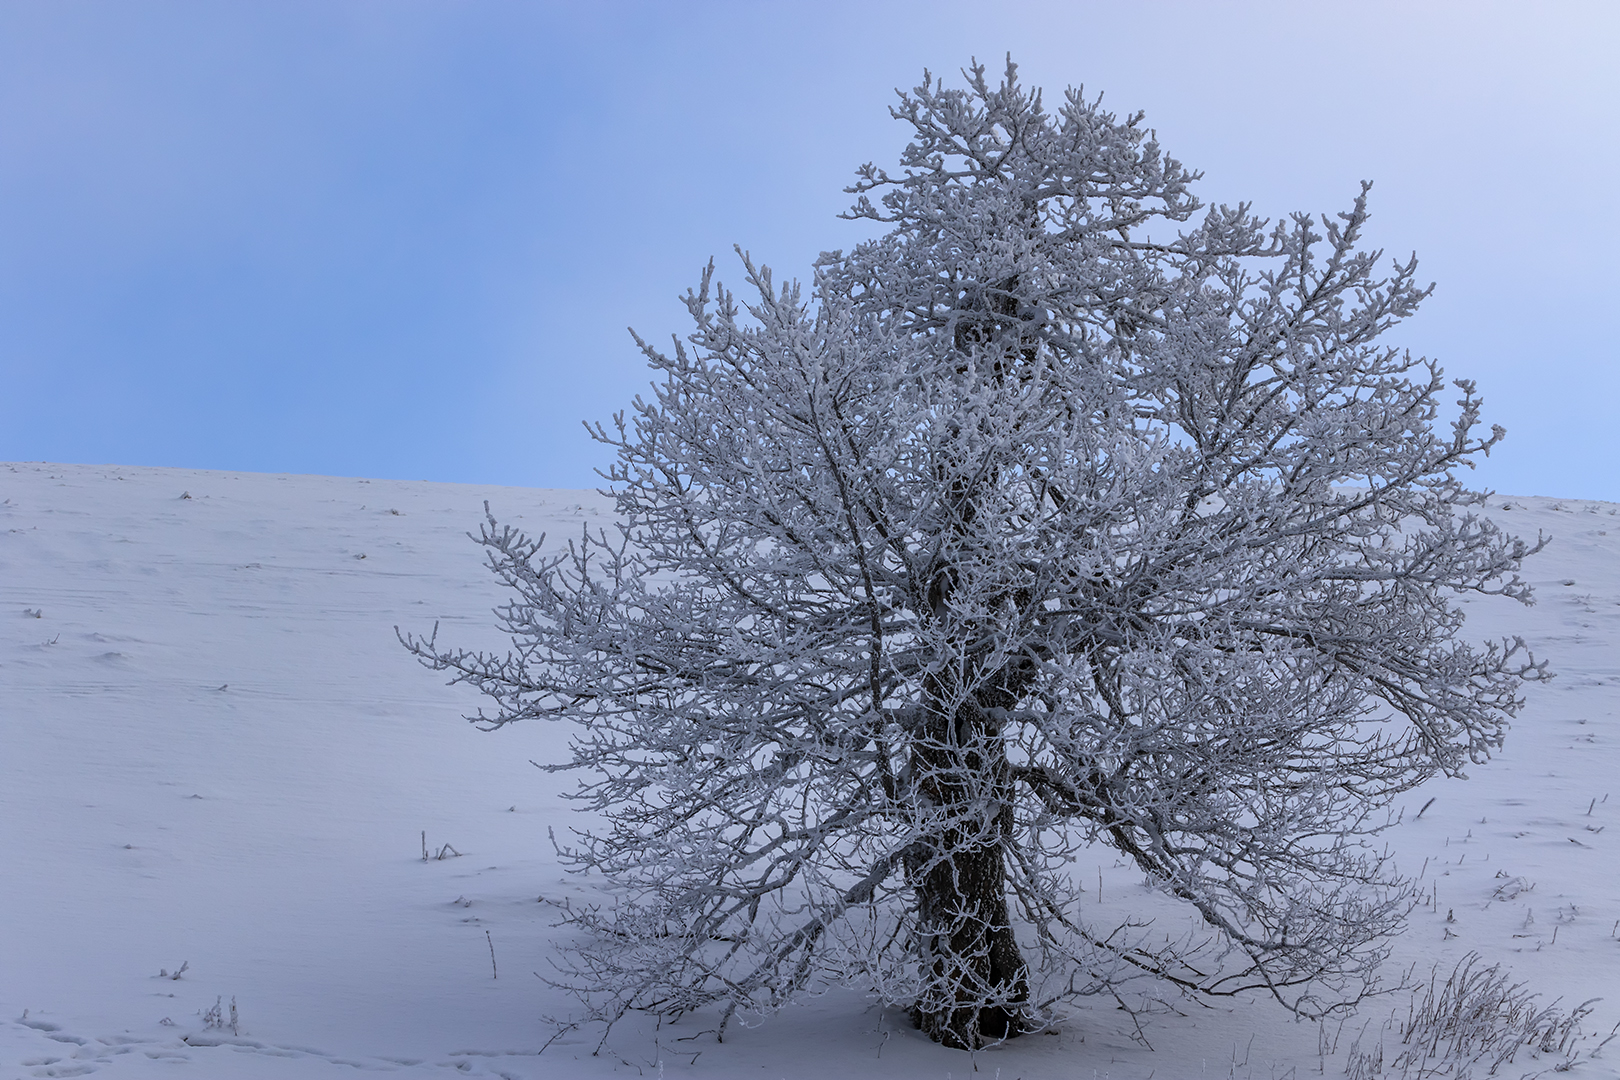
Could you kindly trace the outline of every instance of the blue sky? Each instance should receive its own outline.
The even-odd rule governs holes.
[[[712,254],[728,271],[734,242],[788,276],[864,234],[837,216],[856,165],[894,160],[905,134],[886,114],[894,87],[1011,51],[1030,85],[1083,84],[1120,111],[1144,109],[1168,151],[1207,174],[1199,193],[1209,202],[1250,200],[1265,214],[1343,209],[1364,177],[1374,180],[1372,241],[1401,257],[1415,250],[1437,294],[1393,339],[1480,383],[1489,421],[1510,431],[1476,479],[1505,492],[1620,500],[1616,294],[1620,289],[1620,220],[1613,208],[1620,150],[1620,7],[1611,3],[1090,3],[550,3],[299,0],[203,2],[5,0],[0,22],[0,458],[589,487],[604,453],[583,435],[580,420],[606,420],[649,379],[625,327],[659,340],[685,329],[678,298]]]

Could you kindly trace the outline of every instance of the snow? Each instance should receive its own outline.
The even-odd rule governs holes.
[[[605,899],[598,882],[561,872],[546,834],[578,823],[561,794],[572,782],[529,765],[560,758],[566,729],[536,723],[480,734],[459,719],[479,702],[417,666],[394,639],[395,625],[465,645],[499,646],[488,610],[503,599],[470,539],[487,499],[501,520],[560,538],[611,519],[608,501],[591,492],[34,463],[0,468],[0,1077],[326,1077],[373,1070],[413,1076],[962,1077],[1339,1076],[1357,1033],[1368,1046],[1391,1013],[1405,1017],[1410,995],[1394,993],[1342,1026],[1295,1023],[1270,1003],[1173,1004],[1145,1028],[1150,1050],[1111,1002],[1089,1001],[1051,1035],[1031,1036],[973,1056],[935,1046],[855,990],[831,993],[714,1041],[707,1016],[664,1025],[634,1016],[593,1056],[600,1030],[557,1030],[575,1005],[544,982],[563,904]],[[1503,754],[1464,781],[1438,779],[1404,800],[1405,821],[1387,835],[1405,870],[1422,873],[1432,903],[1415,912],[1387,970],[1445,974],[1472,949],[1564,1008],[1603,996],[1585,1025],[1591,1050],[1620,1018],[1620,741],[1620,506],[1575,500],[1493,497],[1489,513],[1519,534],[1556,537],[1525,571],[1539,591],[1536,608],[1476,598],[1469,606],[1472,637],[1522,634],[1558,677],[1532,689]],[[1152,906],[1137,874],[1107,855],[1082,868],[1098,919]],[[1572,1075],[1620,1077],[1620,1039]],[[207,1027],[203,1015],[218,1001],[227,1027]],[[1551,1066],[1521,1054],[1511,1075]]]

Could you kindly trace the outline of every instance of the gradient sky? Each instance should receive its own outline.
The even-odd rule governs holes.
[[[583,487],[606,458],[579,426],[622,409],[650,378],[624,327],[658,340],[685,329],[679,298],[712,254],[732,279],[736,243],[789,277],[867,234],[836,217],[857,164],[893,162],[906,137],[886,107],[927,68],[952,75],[975,54],[995,67],[1010,50],[1026,83],[1057,92],[1079,83],[1119,111],[1144,110],[1168,152],[1207,174],[1198,191],[1206,202],[1249,200],[1264,214],[1345,209],[1363,177],[1374,180],[1372,240],[1394,256],[1417,252],[1435,297],[1390,339],[1480,382],[1489,422],[1510,432],[1475,479],[1504,492],[1620,500],[1619,233],[1615,203],[1620,147],[1620,4],[1429,2],[722,3],[300,2],[4,0],[0,27],[0,458]]]

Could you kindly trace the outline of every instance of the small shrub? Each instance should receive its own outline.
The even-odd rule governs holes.
[[[1513,983],[1499,964],[1481,968],[1481,956],[1471,952],[1461,960],[1443,985],[1434,973],[1420,1000],[1415,996],[1404,1022],[1392,1017],[1384,1028],[1396,1027],[1403,1049],[1386,1064],[1382,1037],[1375,1046],[1362,1051],[1359,1038],[1349,1051],[1345,1074],[1353,1080],[1371,1080],[1397,1076],[1404,1080],[1462,1080],[1496,1076],[1524,1050],[1533,1060],[1549,1056],[1557,1059],[1522,1076],[1536,1076],[1547,1071],[1568,1071],[1580,1057],[1581,1023],[1598,999],[1589,999],[1565,1014],[1556,1001],[1541,1007],[1538,994],[1529,992],[1523,983]]]
[[[215,1005],[200,1015],[206,1030],[227,1030],[234,1036],[239,1034],[239,1026],[237,1004],[234,995],[227,1014],[222,1007],[222,998],[217,996]]]

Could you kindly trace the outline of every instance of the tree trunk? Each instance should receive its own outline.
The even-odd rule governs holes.
[[[987,704],[1011,709],[1018,699],[1010,684],[1018,677],[1007,671],[988,678],[962,639],[946,653],[968,661],[953,679],[953,663],[923,681],[926,720],[912,753],[912,773],[926,811],[936,818],[919,855],[908,864],[908,875],[917,903],[919,950],[924,985],[911,1014],[916,1025],[936,1041],[955,1048],[972,1049],[1030,1031],[1028,972],[1012,929],[1006,887],[1006,849],[1013,836],[1013,785],[1000,725],[984,714]],[[999,385],[1006,383],[1017,359],[1033,360],[1034,350],[1018,338],[1016,275],[988,290],[983,311],[964,313],[955,330],[955,347],[963,357],[992,348],[997,338],[1012,335],[989,376]],[[996,478],[972,468],[946,468],[953,533],[967,539],[978,516],[981,485],[993,486]],[[934,566],[926,596],[929,610],[937,620],[950,621],[950,597],[959,584],[954,566]]]
[[[913,768],[921,793],[941,820],[940,828],[908,866],[917,906],[924,988],[912,1010],[913,1022],[933,1039],[954,1048],[971,1049],[1029,1031],[1027,970],[1011,926],[1005,879],[1005,848],[1012,826],[1010,771],[1000,733],[989,724],[976,703],[969,702],[951,711],[934,710],[930,730],[913,750]]]

